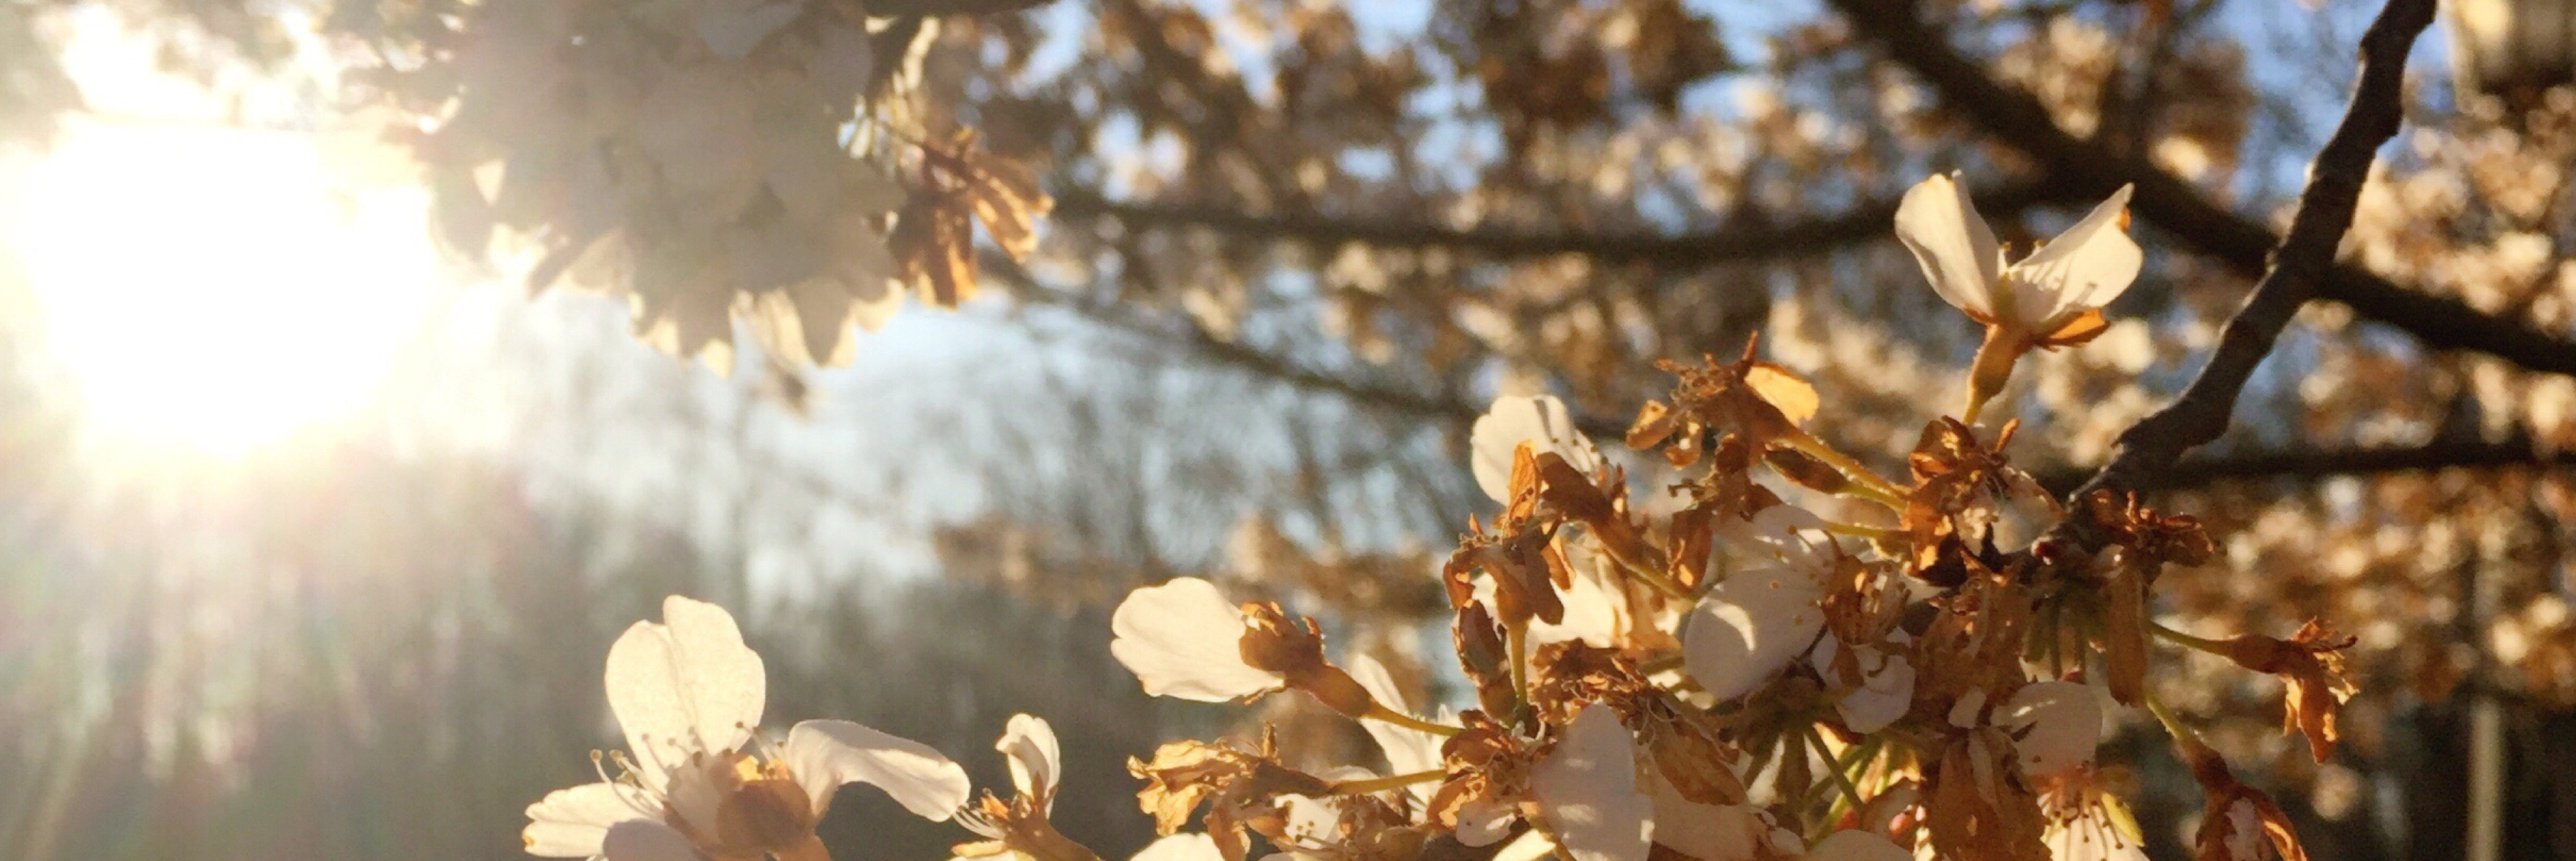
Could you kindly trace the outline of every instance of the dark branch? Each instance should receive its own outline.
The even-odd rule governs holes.
[[[1011,13],[1046,5],[1054,0],[870,0],[865,5],[868,15],[882,17],[967,15]]]
[[[1482,227],[1452,228],[1427,221],[1337,217],[1322,215],[1262,215],[1222,206],[1181,203],[1140,203],[1109,200],[1085,190],[1058,193],[1052,217],[1061,220],[1112,220],[1131,228],[1201,228],[1254,238],[1293,241],[1328,250],[1347,244],[1390,249],[1450,248],[1473,251],[1497,259],[1530,259],[1570,253],[1612,263],[1648,263],[1679,268],[1816,254],[1889,237],[1896,206],[1894,201],[1868,201],[1834,215],[1781,221],[1748,220],[1708,230],[1674,234],[1612,234]],[[2068,197],[2060,182],[2022,181],[1974,192],[1978,201],[1992,212],[2014,212]]]
[[[2365,476],[2464,468],[2563,467],[2576,466],[2576,450],[2543,451],[2524,438],[2505,442],[2443,442],[2411,447],[2374,447],[2292,452],[2265,452],[2188,459],[2163,472],[2139,476],[2130,489],[2142,491],[2198,488],[2222,482],[2285,479],[2304,481],[2341,476]],[[2039,482],[2053,493],[2068,494],[2091,477],[2092,470],[2071,466],[2037,472]]]
[[[1939,31],[1920,20],[1913,0],[1830,0],[1861,32],[1939,91],[1946,103],[2042,164],[2047,175],[2064,180],[2067,193],[2100,197],[2123,183],[2134,183],[2133,211],[2162,229],[2247,275],[2267,275],[2267,257],[2278,240],[2267,227],[2209,201],[2183,179],[2093,141],[2076,137],[2057,126],[2048,110],[2029,94],[1989,76],[1975,60],[1960,53]],[[2315,296],[2348,305],[2359,315],[2406,331],[2432,349],[2485,352],[2532,370],[2576,375],[2576,343],[2517,320],[2485,314],[2459,300],[2411,291],[2352,265],[2333,265],[2331,243],[2308,288]],[[2367,112],[2373,122],[2395,123],[2400,112],[2403,56],[2387,60],[2379,70],[2386,91],[2374,97]],[[2429,16],[2432,2],[2396,4],[2407,17]],[[2414,36],[2375,26],[2373,33],[2411,45]]]
[[[2346,113],[2317,158],[2287,236],[2282,239],[2270,267],[2244,305],[2228,322],[2208,363],[2177,399],[2120,434],[2113,459],[2074,492],[2077,497],[2098,489],[2129,490],[2151,483],[2172,470],[2185,452],[2218,438],[2226,429],[2243,385],[2301,306],[2316,294],[2353,219],[2356,203],[2378,148],[2399,131],[2403,113],[2404,64],[2416,38],[2434,20],[2435,0],[2390,0],[2361,38],[2359,79]],[[2071,535],[2088,550],[2099,547],[2099,536]]]

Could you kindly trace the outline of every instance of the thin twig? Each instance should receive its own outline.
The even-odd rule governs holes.
[[[2143,219],[2247,275],[2268,275],[2272,268],[2266,256],[2283,240],[2261,223],[2214,203],[2187,181],[2136,156],[2125,156],[2100,141],[2077,137],[2058,126],[2049,110],[2030,94],[1990,76],[1980,62],[1961,53],[1938,29],[1920,20],[1915,0],[1828,0],[1863,34],[1941,93],[1944,102],[2041,165],[2044,173],[2067,184],[2066,192],[2099,196],[2127,183],[2136,186],[2131,208]],[[2328,259],[2305,275],[2312,295],[2347,305],[2359,316],[2405,331],[2432,349],[2488,353],[2530,370],[2576,375],[2576,342],[2522,320],[2485,313],[2456,298],[2413,291],[2356,266],[2332,264],[2332,246],[2323,250]],[[2390,61],[2388,92],[2370,108],[2371,119],[2392,124],[2397,121],[2401,57]],[[2392,4],[2408,17],[2430,20],[2432,1]],[[2373,30],[2411,46],[2414,35],[2375,26]]]
[[[2186,451],[2216,439],[2225,431],[2244,384],[2302,305],[2315,296],[2354,217],[2357,200],[2379,147],[2397,134],[2404,114],[2404,63],[2417,37],[2434,20],[2435,0],[2389,0],[2361,39],[2358,81],[2345,115],[2317,157],[2289,231],[2273,255],[2271,266],[2245,303],[2226,324],[2218,345],[2200,373],[2172,403],[2138,422],[2119,436],[2113,458],[2072,495],[2079,497],[2098,489],[2127,490],[2153,481],[2152,477],[2172,469]],[[2088,549],[2099,548],[2100,538],[2075,525],[2062,531]]]
[[[1641,263],[1684,268],[1809,256],[1887,239],[1897,203],[1892,200],[1875,200],[1853,205],[1836,214],[1780,220],[1743,219],[1711,229],[1668,234],[1446,226],[1427,219],[1284,213],[1264,214],[1227,206],[1178,202],[1114,201],[1089,190],[1059,191],[1051,217],[1059,221],[1114,221],[1129,228],[1202,229],[1253,239],[1292,242],[1327,250],[1347,245],[1393,250],[1447,249],[1469,251],[1495,259],[1522,260],[1570,254],[1610,263]],[[2065,195],[2063,183],[2026,179],[1974,192],[1977,200],[1989,211],[2007,213],[2073,198]]]

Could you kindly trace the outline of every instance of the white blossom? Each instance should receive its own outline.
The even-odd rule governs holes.
[[[1243,612],[1207,580],[1183,577],[1160,585],[1133,590],[1112,615],[1112,654],[1138,678],[1147,694],[1205,702],[1226,702],[1278,690],[1286,684],[1283,675],[1251,666],[1241,657],[1240,642],[1248,627]]]
[[[1480,488],[1497,502],[1509,502],[1511,472],[1519,444],[1529,442],[1537,452],[1554,452],[1583,473],[1594,474],[1604,463],[1595,445],[1576,428],[1565,405],[1552,395],[1497,397],[1471,428],[1472,471]]]
[[[1934,175],[1914,187],[1903,198],[1895,220],[1898,236],[1917,258],[1926,277],[1945,300],[1983,322],[2043,337],[2112,302],[2129,287],[2142,267],[2143,251],[2125,232],[2125,211],[2132,189],[2125,185],[2079,222],[2020,261],[2006,264],[1999,244],[1963,189],[1950,176]]]
[[[1652,801],[1639,792],[1633,737],[1609,706],[1595,703],[1585,706],[1565,728],[1557,746],[1531,771],[1531,791],[1542,815],[1567,855],[1575,861],[1642,861],[1648,854],[1652,832]]]
[[[968,797],[964,770],[928,747],[848,721],[805,721],[792,727],[784,743],[746,751],[765,709],[765,670],[759,656],[745,645],[733,618],[720,607],[674,595],[664,601],[663,623],[637,622],[612,646],[606,665],[606,695],[632,752],[605,757],[620,768],[612,778],[603,766],[602,781],[555,791],[529,807],[523,838],[529,853],[545,857],[606,858],[612,861],[674,861],[794,848],[812,840],[811,831],[838,788],[852,781],[877,785],[914,814],[944,820]],[[754,816],[788,831],[719,829],[719,816]],[[766,791],[783,781],[792,795]]]
[[[2094,690],[2080,683],[2063,681],[2045,681],[2025,685],[1999,707],[1992,723],[2016,736],[2015,748],[2024,774],[2032,776],[2059,775],[2091,763],[2099,743],[2103,712]]]

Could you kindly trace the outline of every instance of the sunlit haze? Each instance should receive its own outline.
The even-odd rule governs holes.
[[[16,235],[54,352],[77,380],[94,428],[112,434],[227,451],[246,449],[312,422],[344,415],[370,395],[429,300],[437,262],[422,229],[424,198],[416,189],[337,189],[314,143],[300,135],[190,125],[85,123],[76,125],[52,155],[32,169],[17,203]]]

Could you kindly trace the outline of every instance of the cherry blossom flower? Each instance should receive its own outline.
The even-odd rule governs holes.
[[[2126,233],[2126,207],[2133,188],[2125,185],[2073,226],[2017,262],[2005,263],[2003,250],[1963,189],[1950,176],[1934,175],[1907,192],[1896,215],[1896,231],[1940,296],[1989,329],[1971,373],[1970,423],[1978,407],[2000,389],[2017,357],[2031,349],[2080,345],[2107,329],[2099,311],[2130,287],[2143,265],[2143,251]]]
[[[1517,447],[1525,441],[1539,451],[1555,453],[1584,474],[1597,474],[1604,462],[1595,445],[1576,428],[1566,406],[1552,395],[1498,397],[1472,427],[1470,441],[1473,474],[1480,488],[1496,502],[1509,503],[1511,473]]]
[[[1015,794],[1007,801],[988,791],[978,802],[957,813],[959,823],[985,840],[956,846],[953,850],[960,858],[1004,857],[1018,861],[1098,861],[1091,852],[1057,832],[1049,819],[1060,783],[1061,757],[1057,737],[1048,722],[1024,713],[1013,716],[994,748],[1004,755]]]
[[[555,791],[527,809],[526,847],[532,855],[617,861],[692,861],[772,856],[783,861],[819,861],[830,857],[813,832],[839,786],[855,782],[878,786],[911,812],[942,821],[968,798],[963,769],[928,747],[848,721],[816,720],[795,724],[783,744],[752,743],[765,706],[765,669],[758,655],[745,645],[733,618],[720,607],[674,595],[664,601],[663,623],[638,622],[615,642],[606,661],[606,696],[631,750],[593,759],[617,766],[615,777],[602,765],[602,781]]]
[[[1758,514],[1750,524],[1729,536],[1737,544],[1767,550],[1775,561],[1735,572],[1713,586],[1688,616],[1681,631],[1685,670],[1711,695],[1723,701],[1745,695],[1809,652],[1826,622],[1820,603],[1826,593],[1822,578],[1831,568],[1833,556],[1798,534],[1811,523],[1821,524],[1813,515],[1789,506],[1774,506]]]
[[[2091,763],[2099,743],[2103,712],[2094,690],[2083,684],[2065,681],[2045,681],[2025,685],[2000,706],[1993,719],[1994,725],[2015,736],[2014,747],[2024,774],[2035,777],[2061,774]]]
[[[1240,642],[1250,627],[1243,612],[1207,580],[1186,577],[1132,591],[1112,615],[1112,654],[1140,679],[1146,694],[1205,702],[1225,702],[1256,696],[1284,688],[1287,682],[1285,674],[1253,667],[1242,656]]]
[[[1652,801],[1639,792],[1633,737],[1610,707],[1596,702],[1583,708],[1565,728],[1556,748],[1532,769],[1531,790],[1540,811],[1565,852],[1576,861],[1643,861],[1648,853],[1652,831]]]

